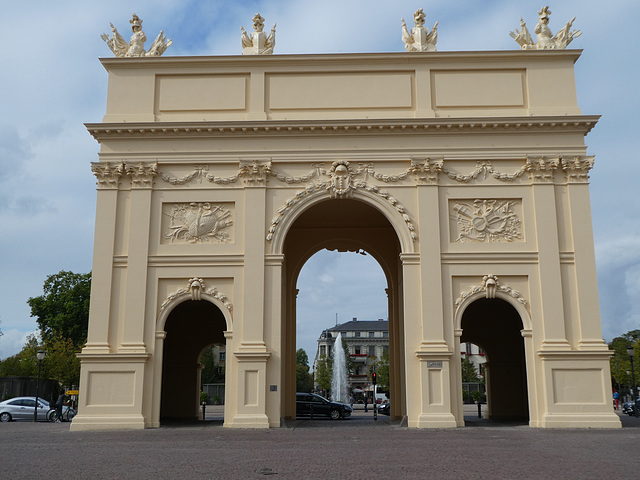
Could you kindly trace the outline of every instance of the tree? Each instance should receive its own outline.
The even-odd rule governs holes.
[[[332,370],[332,360],[323,355],[322,355],[318,361],[316,370],[315,383],[323,390],[330,390],[331,386]]]
[[[79,384],[80,374],[80,360],[76,357],[81,348],[74,346],[71,339],[65,339],[60,336],[55,336],[42,346],[35,335],[30,335],[21,351],[17,354],[10,357],[0,362],[0,376],[27,376],[36,377],[38,369],[37,352],[42,349],[47,353],[41,364],[41,378],[55,380],[68,387]]]
[[[201,373],[201,383],[203,384],[225,383],[225,378],[224,369],[220,367],[216,360],[213,345],[205,349],[200,358],[200,362],[204,367]]]
[[[390,388],[389,352],[385,349],[380,360],[375,363],[376,369],[378,390],[387,392]]]
[[[313,391],[313,378],[309,371],[309,362],[307,352],[301,348],[296,351],[296,391],[305,393]]]
[[[81,274],[65,271],[61,271],[56,274],[48,276],[44,283],[42,296],[29,298],[27,303],[31,308],[31,316],[36,317],[42,338],[46,343],[58,336],[71,340],[76,348],[83,346],[87,337],[90,295],[91,273]]]
[[[479,378],[475,364],[466,356],[462,361],[462,382],[479,382]]]
[[[614,353],[610,360],[610,364],[612,379],[612,383],[619,388],[623,385],[629,387],[633,384],[633,380],[630,375],[631,369],[631,364],[629,356],[627,352],[627,348],[630,344],[634,349],[634,367],[635,381],[636,385],[640,385],[640,330],[632,330],[619,337],[614,338],[609,344],[610,348]]]

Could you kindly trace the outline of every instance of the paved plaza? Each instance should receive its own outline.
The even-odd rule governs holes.
[[[348,420],[336,421],[320,419],[291,421],[285,428],[265,430],[223,429],[220,409],[209,408],[206,422],[170,425],[157,429],[111,432],[70,432],[68,423],[44,423],[16,422],[0,424],[0,439],[2,462],[0,479],[40,478],[61,479],[255,479],[267,477],[282,479],[554,479],[634,479],[640,476],[640,419],[622,416],[623,430],[553,430],[533,429],[521,424],[497,424],[478,419],[474,407],[466,406],[465,413],[468,427],[444,430],[407,429],[383,416],[374,422],[372,413],[358,410]]]

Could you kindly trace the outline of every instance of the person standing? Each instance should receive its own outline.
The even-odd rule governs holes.
[[[64,388],[61,390],[55,405],[56,407],[57,417],[56,422],[61,422],[62,420],[62,414],[64,402],[66,398],[65,392]]]

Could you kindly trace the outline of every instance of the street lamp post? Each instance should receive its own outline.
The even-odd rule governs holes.
[[[628,345],[627,349],[627,353],[630,358],[631,367],[632,387],[632,396],[634,416],[637,418],[639,415],[638,409],[636,403],[637,394],[635,378],[634,369],[634,348],[632,345]]]
[[[39,350],[36,355],[38,362],[38,371],[36,387],[36,396],[34,410],[34,422],[37,422],[38,404],[39,389],[39,385],[41,369],[41,364],[47,353],[43,350]]]

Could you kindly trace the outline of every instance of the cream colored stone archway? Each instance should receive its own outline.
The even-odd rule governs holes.
[[[227,396],[225,428],[275,428],[291,411],[287,394],[291,388],[291,330],[296,274],[313,249],[323,245],[349,248],[363,241],[349,232],[348,222],[371,220],[387,240],[369,245],[389,279],[390,316],[396,320],[394,338],[400,406],[393,414],[406,417],[409,428],[448,428],[462,425],[458,350],[462,315],[470,300],[494,290],[489,273],[499,277],[494,296],[514,306],[523,323],[531,427],[620,427],[610,401],[608,349],[601,332],[587,175],[595,162],[583,141],[600,117],[582,114],[577,102],[574,69],[580,50],[533,50],[521,51],[195,57],[115,58],[101,60],[110,77],[105,117],[86,126],[100,145],[99,161],[91,165],[98,182],[95,244],[88,340],[82,352],[79,412],[70,427],[74,430],[153,427],[158,426],[164,322],[180,298],[211,302],[225,314],[227,335]],[[334,236],[310,243],[301,230],[325,215],[330,230],[332,201],[347,207]],[[205,283],[192,298],[193,279]]]

